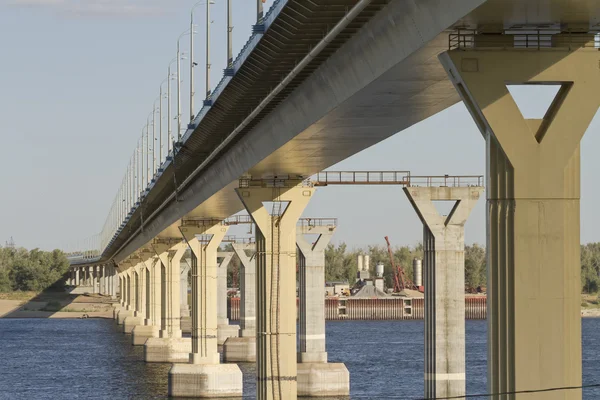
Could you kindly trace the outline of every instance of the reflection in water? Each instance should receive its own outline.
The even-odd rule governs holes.
[[[143,360],[143,348],[131,346],[131,336],[122,334],[112,320],[0,319],[0,399],[166,399],[169,364],[146,364]],[[344,362],[350,371],[352,399],[408,399],[421,397],[423,392],[423,325],[422,321],[349,321],[345,322],[328,322],[327,328],[329,362]],[[467,388],[469,394],[486,393],[486,321],[467,321]],[[583,323],[584,384],[600,383],[600,319],[584,319]],[[241,364],[244,377],[244,398],[253,399],[255,391],[254,364]],[[584,399],[600,398],[600,389],[588,389],[584,391]]]

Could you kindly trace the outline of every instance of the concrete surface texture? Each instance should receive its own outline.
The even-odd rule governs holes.
[[[297,397],[296,324],[296,223],[313,195],[314,188],[303,187],[301,182],[294,181],[286,182],[290,187],[271,187],[259,181],[247,188],[236,189],[237,194],[256,225],[257,271],[257,355],[257,399],[277,398],[292,399]],[[262,202],[273,202],[273,208],[268,211]]]
[[[483,187],[407,187],[403,190],[423,223],[423,244],[424,248],[423,275],[425,290],[425,374],[424,378],[426,398],[461,396],[466,393],[465,359],[465,311],[464,288],[464,226],[468,217],[483,191]],[[440,215],[434,204],[437,201],[455,201],[454,207],[448,215]]]
[[[600,57],[594,48],[561,47],[558,36],[554,48],[534,51],[453,51],[442,54],[440,58],[487,142],[488,198],[488,288],[493,295],[489,300],[489,328],[488,383],[490,392],[498,392],[581,385],[582,376],[580,303],[580,141],[600,106],[598,68]],[[550,83],[561,85],[556,98],[543,119],[525,120],[506,86],[506,81],[517,84]],[[527,399],[582,399],[580,389],[567,392],[545,393],[528,395]]]
[[[242,394],[242,371],[234,364],[175,364],[170,370],[168,379],[169,395],[173,397],[196,398],[241,398]]]
[[[190,316],[190,308],[188,302],[188,289],[189,285],[188,278],[191,267],[191,259],[187,258],[182,261],[181,265],[180,288],[180,314],[182,318]]]

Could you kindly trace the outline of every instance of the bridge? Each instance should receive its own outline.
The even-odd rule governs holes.
[[[320,171],[463,100],[486,141],[486,187],[488,214],[488,389],[492,399],[525,398],[523,392],[534,391],[526,399],[581,399],[581,352],[579,251],[580,141],[598,108],[600,6],[593,0],[277,0],[265,14],[258,0],[253,34],[237,57],[231,60],[218,86],[208,91],[199,112],[192,108],[186,129],[179,110],[175,134],[147,126],[100,234],[84,250],[70,254],[74,274],[91,270],[108,278],[102,291],[121,298],[114,316],[134,333],[134,343],[144,343],[146,362],[174,362],[169,377],[169,392],[173,397],[241,396],[241,372],[235,363],[220,364],[217,348],[220,326],[227,325],[218,311],[218,247],[231,224],[252,223],[257,227],[252,258],[238,245],[248,275],[242,287],[242,324],[237,336],[225,343],[225,361],[257,361],[257,399],[290,399],[301,396],[348,394],[348,374],[343,364],[328,365],[322,309],[309,300],[322,298],[323,262],[318,243],[305,251],[296,226],[314,191],[331,184],[374,183],[346,176],[319,178]],[[426,178],[419,185],[406,174],[389,177],[403,189],[424,224],[426,315],[424,394],[427,399],[465,395],[463,306],[452,307],[463,289],[460,275],[464,262],[464,223],[484,183]],[[558,93],[543,118],[525,120],[507,89],[508,85],[556,85]],[[192,338],[181,338],[180,263],[188,252],[192,271]],[[296,351],[295,264],[300,260],[300,353]],[[456,200],[456,206],[448,217],[437,215],[431,201]],[[313,226],[325,241],[335,226]],[[246,209],[249,221],[234,221],[229,218]],[[576,388],[542,393],[536,391],[564,387]],[[167,142],[166,152],[150,144]]]

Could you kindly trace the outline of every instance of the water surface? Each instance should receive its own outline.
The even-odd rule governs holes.
[[[130,345],[131,336],[122,334],[113,320],[0,319],[0,399],[166,399],[168,364],[146,364],[143,360],[143,348]],[[330,362],[344,362],[350,371],[352,399],[415,399],[423,396],[423,321],[332,321],[327,323],[328,354]],[[467,389],[469,394],[486,393],[486,321],[467,321]],[[600,319],[583,319],[582,323],[583,339],[583,384],[600,384]],[[244,376],[244,398],[254,399],[254,365],[241,365]],[[600,389],[594,388],[584,390],[584,399],[600,399]]]

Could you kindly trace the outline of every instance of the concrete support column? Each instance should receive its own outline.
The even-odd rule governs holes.
[[[195,220],[191,221],[183,221],[180,229],[192,252],[192,305],[191,309],[192,321],[192,351],[189,357],[189,364],[179,364],[172,367],[169,373],[169,397],[201,397],[205,398],[226,397],[242,397],[242,373],[237,365],[227,364],[221,365],[217,342],[218,323],[217,314],[218,273],[217,258],[217,250],[228,229],[218,220]]]
[[[146,298],[147,294],[146,285],[146,266],[143,259],[141,258],[139,253],[137,253],[131,257],[131,260],[135,265],[132,270],[133,288],[132,293],[134,293],[133,300],[133,315],[126,318],[124,322],[124,332],[132,334],[135,328],[143,325],[146,318]]]
[[[115,269],[113,265],[110,265],[108,268],[109,273],[108,277],[109,291],[109,295],[113,300],[116,299],[115,280]]]
[[[519,50],[447,52],[441,55],[440,59],[484,136],[487,145],[488,247],[488,391],[492,393],[581,386],[582,377],[580,299],[580,142],[600,105],[600,76],[598,68],[600,57],[595,48],[569,47],[523,52]],[[505,82],[513,84],[555,84],[558,88],[557,95],[542,119],[524,119]],[[514,395],[515,399],[577,400],[582,398],[581,390],[576,390]]]
[[[99,266],[93,266],[91,272],[92,270],[92,281],[93,293],[98,294],[99,292]]]
[[[132,263],[128,260],[122,263],[120,267],[124,272],[122,273],[123,295],[122,297],[123,301],[123,306],[117,315],[117,322],[119,325],[123,325],[126,318],[134,315],[134,308],[132,302],[132,283],[133,285],[131,274],[133,270]]]
[[[106,293],[106,288],[105,284],[106,280],[105,271],[105,267],[104,265],[100,265],[99,267],[98,265],[99,285],[99,293],[103,295],[107,294]]]
[[[91,286],[90,279],[90,273],[91,267],[84,267],[84,273],[85,271],[84,278],[84,286]]]
[[[296,242],[298,250],[300,311],[299,316],[299,338],[300,350],[298,354],[298,396],[321,397],[349,396],[349,372],[343,363],[327,363],[325,320],[325,250],[335,232],[335,224],[332,219],[330,225],[324,220],[324,225],[314,225],[306,220],[296,230]],[[319,236],[315,243],[311,243],[305,239],[305,234],[318,234]]]
[[[140,250],[140,255],[143,265],[141,269],[141,273],[144,278],[143,286],[145,295],[142,304],[144,311],[144,317],[143,322],[134,327],[132,334],[132,341],[133,345],[144,345],[149,338],[158,338],[161,324],[161,313],[160,306],[161,302],[160,279],[160,263],[154,252],[148,248]]]
[[[144,345],[146,362],[188,362],[191,349],[191,339],[182,337],[180,321],[180,262],[187,248],[186,244],[179,239],[169,238],[158,238],[151,244],[161,264],[161,328],[158,338],[149,338]]]
[[[188,277],[190,269],[190,265],[186,262],[181,264],[180,287],[180,307],[181,311],[180,313],[182,318],[190,316],[190,310],[188,302]]]
[[[75,277],[75,286],[80,286],[80,277],[79,272],[80,274],[80,268],[76,268],[74,269]]]
[[[222,346],[229,337],[238,337],[239,325],[229,325],[229,320],[227,316],[227,270],[235,252],[219,252],[217,256],[218,264],[217,291],[217,311],[218,333],[218,344]]]
[[[464,273],[464,226],[468,217],[483,191],[483,187],[408,187],[403,190],[416,211],[424,226],[423,244],[424,248],[423,272],[425,291],[425,398],[431,398],[462,396],[466,393],[465,378],[465,318]],[[454,207],[448,216],[441,216],[434,205],[434,201],[455,201]]]
[[[230,337],[225,341],[223,349],[223,358],[225,362],[256,362],[256,260],[255,256],[256,248],[256,244],[251,244],[233,243],[232,245],[235,253],[241,261],[240,282],[240,324],[238,337]],[[251,254],[246,254],[247,250]]]
[[[256,225],[257,259],[257,399],[295,399],[297,395],[296,329],[296,223],[312,196],[314,188],[304,187],[298,182],[286,182],[282,184],[292,187],[272,187],[265,181],[253,181],[246,187],[235,190]],[[273,202],[273,206],[268,212],[262,202]]]

